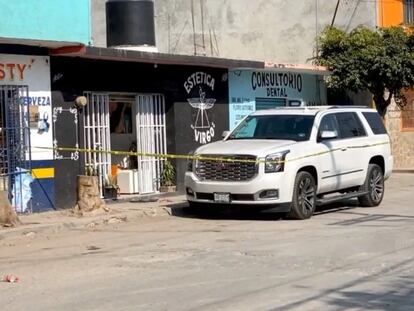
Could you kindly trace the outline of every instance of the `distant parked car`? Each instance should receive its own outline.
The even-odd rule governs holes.
[[[241,204],[275,208],[281,212],[286,212],[291,218],[306,219],[312,216],[317,205],[349,198],[357,197],[361,205],[370,207],[380,205],[384,195],[384,181],[390,176],[393,166],[389,137],[378,113],[372,109],[360,107],[339,107],[325,106],[321,107],[280,108],[255,112],[246,117],[240,124],[221,141],[202,146],[194,152],[195,159],[189,162],[185,178],[186,193],[190,206],[202,206],[208,208],[207,204]]]

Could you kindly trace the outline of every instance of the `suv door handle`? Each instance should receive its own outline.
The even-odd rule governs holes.
[[[343,147],[342,149],[341,147],[341,151],[347,151],[348,148],[347,147]]]

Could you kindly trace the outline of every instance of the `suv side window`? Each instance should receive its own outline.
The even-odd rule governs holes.
[[[323,131],[328,131],[335,132],[338,138],[339,136],[339,132],[338,128],[337,121],[334,114],[331,114],[324,116],[321,121],[319,127],[318,136],[319,138]]]
[[[379,114],[375,112],[363,112],[363,114],[369,125],[375,135],[387,134],[387,132],[385,128],[381,118]]]
[[[345,112],[341,113],[337,113],[335,114],[339,125],[339,127],[341,138],[348,138],[366,136],[366,132],[359,118],[356,113],[350,112]]]

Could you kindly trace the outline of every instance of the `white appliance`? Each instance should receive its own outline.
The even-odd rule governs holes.
[[[117,177],[117,183],[120,189],[120,193],[123,194],[132,194],[139,193],[138,186],[138,170],[118,170]]]

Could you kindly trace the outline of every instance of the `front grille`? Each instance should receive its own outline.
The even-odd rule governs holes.
[[[257,173],[258,167],[255,156],[243,155],[230,156],[216,155],[203,155],[203,157],[212,158],[212,160],[204,159],[197,161],[195,172],[197,176],[203,180],[222,181],[246,181],[252,179]],[[231,159],[235,162],[221,161],[216,159]]]

